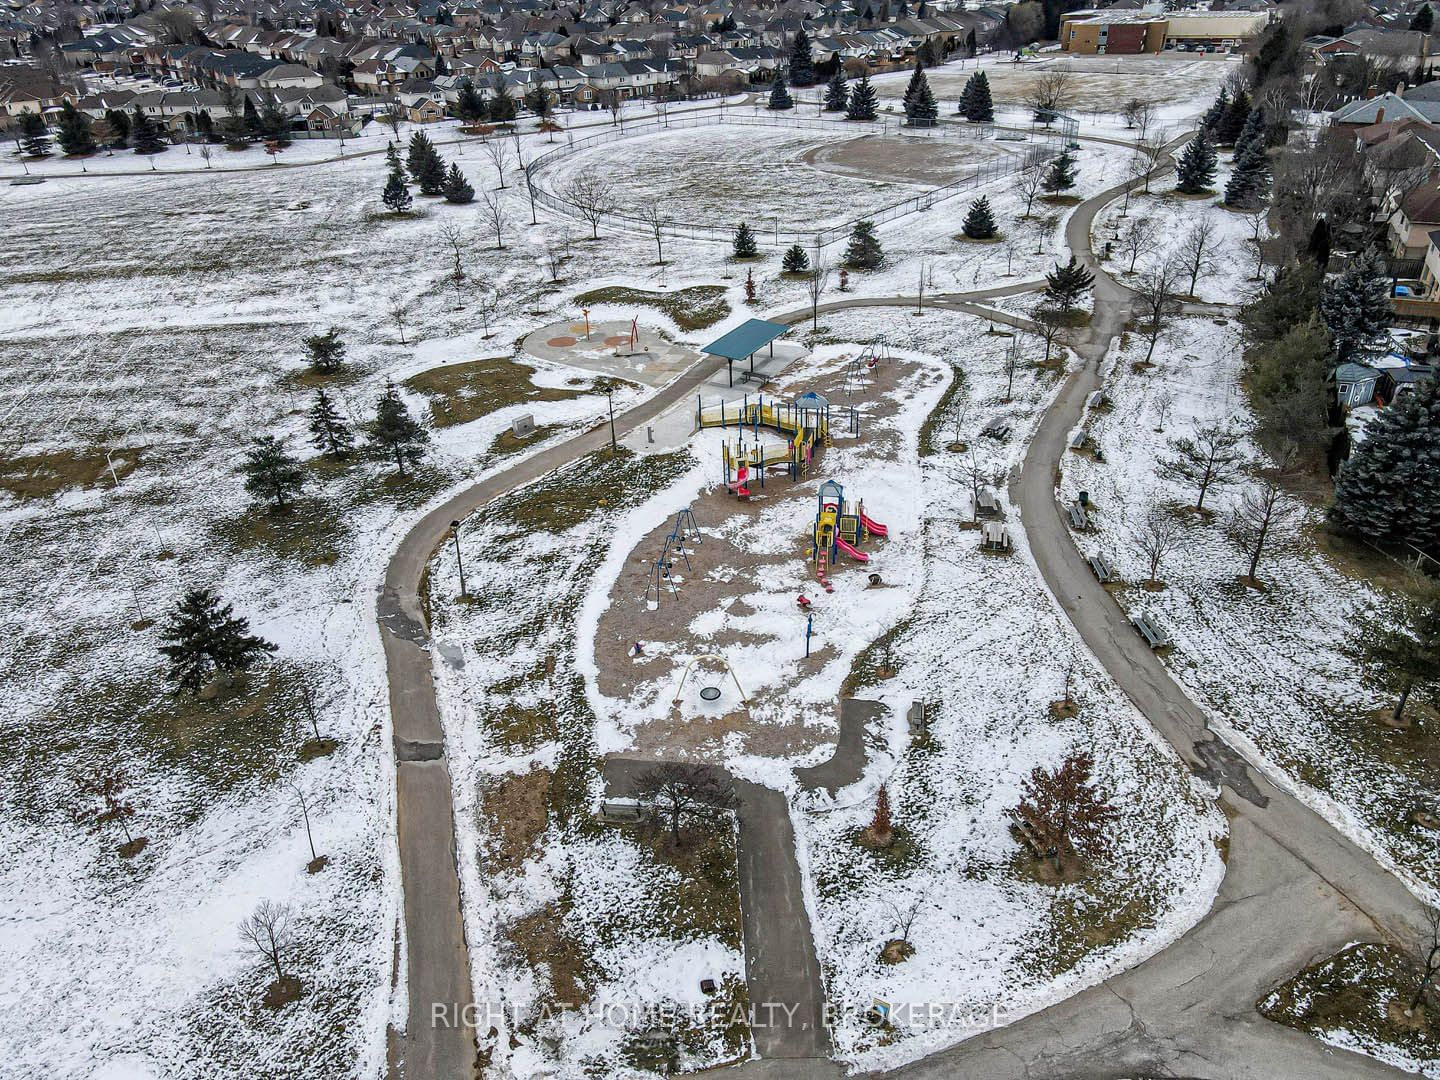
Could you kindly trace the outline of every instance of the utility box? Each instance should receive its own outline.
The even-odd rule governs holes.
[[[512,434],[517,438],[524,438],[533,434],[535,430],[535,424],[532,414],[525,414],[516,418],[512,423]]]

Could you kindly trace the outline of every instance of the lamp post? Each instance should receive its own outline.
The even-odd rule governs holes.
[[[455,550],[460,581],[461,597],[466,597],[468,593],[463,568],[463,563],[459,541],[459,531],[461,520],[452,520],[452,538]]]

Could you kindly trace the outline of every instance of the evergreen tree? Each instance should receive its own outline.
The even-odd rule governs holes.
[[[304,337],[304,345],[309,353],[312,370],[322,374],[334,374],[341,370],[344,364],[346,351],[344,343],[339,337],[338,329],[333,328],[322,334]]]
[[[474,201],[475,191],[466,179],[456,163],[452,163],[447,171],[443,187],[443,195],[447,202],[458,204],[466,204]]]
[[[443,193],[445,186],[447,172],[445,162],[438,153],[433,153],[423,165],[418,180],[418,185],[422,194],[429,196],[437,196]]]
[[[851,269],[871,270],[880,267],[884,261],[884,256],[874,223],[868,220],[856,221],[843,258],[845,266]]]
[[[810,39],[803,28],[798,29],[792,40],[789,60],[790,82],[797,87],[807,87],[813,85],[816,80],[812,50]]]
[[[416,131],[410,138],[406,160],[406,167],[412,179],[418,182],[422,174],[430,164],[437,156],[435,149],[428,137],[423,131]]]
[[[508,84],[501,78],[497,78],[488,105],[488,115],[490,120],[495,123],[508,123],[514,121],[516,114],[516,106]]]
[[[748,223],[742,221],[735,230],[733,237],[733,253],[735,258],[742,259],[755,258],[758,254],[758,246],[753,232]]]
[[[1047,273],[1047,285],[1043,295],[1060,311],[1066,314],[1075,308],[1083,294],[1094,285],[1094,277],[1072,254],[1067,264],[1056,264],[1053,270]]]
[[[917,63],[914,82],[914,92],[905,104],[907,120],[914,126],[933,126],[938,118],[938,106],[922,67]]]
[[[970,205],[962,227],[963,234],[969,238],[982,240],[995,238],[997,229],[996,222],[987,197],[981,196]]]
[[[1053,160],[1042,182],[1043,189],[1053,195],[1074,188],[1076,181],[1075,169],[1076,163],[1074,155],[1068,148]]]
[[[1440,387],[1432,383],[1402,395],[1369,424],[1365,438],[1342,466],[1336,478],[1332,520],[1341,528],[1376,543],[1410,545],[1433,554],[1440,551]]]
[[[957,114],[968,118],[969,112],[972,107],[975,95],[975,85],[976,75],[972,74],[963,87],[957,105]]]
[[[274,511],[283,511],[288,508],[290,499],[302,489],[306,475],[303,467],[277,437],[266,435],[255,438],[251,448],[247,453],[243,468],[246,477],[245,488],[253,496],[270,502]]]
[[[1332,344],[1340,361],[1366,362],[1371,358],[1383,354],[1388,344],[1388,329],[1391,321],[1390,280],[1384,262],[1376,249],[1369,248],[1354,259],[1341,275],[1325,284],[1319,307],[1330,332]]]
[[[68,99],[63,102],[60,116],[58,140],[62,149],[67,155],[74,156],[86,155],[94,152],[96,145],[91,130],[90,118],[86,114],[82,113]]]
[[[1258,143],[1263,151],[1268,144],[1266,116],[1263,106],[1257,106],[1251,109],[1234,145],[1234,152],[1237,157],[1246,148],[1253,143]]]
[[[1413,31],[1428,35],[1432,32],[1434,24],[1434,13],[1429,3],[1422,5],[1412,18],[1409,27]]]
[[[258,116],[258,132],[265,140],[276,143],[282,149],[291,145],[291,121],[279,104],[273,100],[267,99]]]
[[[467,80],[461,86],[458,94],[456,110],[457,114],[461,120],[469,124],[475,124],[486,117],[488,110],[484,99],[472,83]]]
[[[1306,256],[1323,270],[1328,268],[1331,252],[1331,240],[1330,229],[1327,219],[1319,217],[1312,230],[1307,245]]]
[[[247,93],[243,98],[242,113],[246,130],[253,134],[258,133],[260,129],[260,119],[253,100]]]
[[[1440,583],[1422,577],[1415,584],[1414,591],[1402,596],[1397,620],[1393,615],[1370,612],[1358,618],[1346,650],[1362,668],[1368,680],[1397,695],[1397,700],[1391,714],[1391,722],[1398,726],[1404,723],[1404,711],[1412,690],[1431,690],[1440,685]]]
[[[21,137],[21,151],[25,156],[35,158],[47,156],[52,150],[47,126],[42,116],[27,109],[20,113],[18,120]]]
[[[1245,351],[1244,385],[1257,419],[1255,437],[1265,449],[1279,457],[1292,447],[1309,453],[1326,448],[1334,434],[1330,425],[1326,381],[1333,364],[1327,328],[1312,306],[1307,320],[1291,326],[1280,338],[1255,345]]]
[[[1201,127],[1212,131],[1224,115],[1230,104],[1230,99],[1228,90],[1222,87],[1217,95],[1216,99],[1203,115],[1200,122]]]
[[[387,385],[386,390],[377,403],[376,418],[371,430],[371,442],[376,451],[394,459],[400,476],[406,475],[405,465],[420,462],[430,437],[428,432],[412,417],[393,385]]]
[[[1186,147],[1177,163],[1177,190],[1185,194],[1197,195],[1208,192],[1215,178],[1216,166],[1216,153],[1203,127]]]
[[[827,84],[824,102],[824,111],[835,112],[847,110],[849,95],[849,88],[843,65],[837,64],[834,73]]]
[[[768,106],[769,110],[787,110],[794,107],[794,103],[789,93],[783,76],[777,73],[770,92]]]
[[[1223,201],[1225,205],[1240,209],[1255,209],[1263,203],[1270,190],[1271,177],[1268,157],[1265,150],[1265,140],[1262,134],[1243,145],[1237,150],[1231,173],[1226,185]]]
[[[250,633],[248,620],[234,614],[232,604],[223,604],[213,591],[206,589],[187,590],[178,609],[162,631],[164,643],[159,651],[170,660],[170,677],[187,690],[200,691],[215,672],[227,676],[246,670],[265,655],[276,651],[276,646]]]
[[[971,94],[965,115],[968,120],[979,123],[994,123],[994,106],[987,73],[983,70],[975,73],[966,84]]]
[[[135,153],[147,155],[158,153],[165,149],[158,125],[137,106],[132,117],[130,138]]]
[[[1214,127],[1214,135],[1216,143],[1223,146],[1234,146],[1251,112],[1251,103],[1248,93],[1242,90],[1235,95]]]
[[[782,258],[782,270],[787,273],[798,274],[803,273],[809,270],[810,262],[808,255],[802,246],[797,243],[787,249]]]
[[[547,120],[553,110],[548,95],[543,86],[537,84],[526,93],[524,99],[526,108],[541,121]]]
[[[1242,309],[1240,315],[1243,336],[1247,345],[1261,345],[1279,341],[1294,327],[1307,321],[1317,313],[1322,287],[1322,272],[1312,262],[1301,262],[1280,269],[1259,295]]]
[[[196,116],[196,130],[206,142],[214,142],[214,122],[208,110],[202,108]]]
[[[413,200],[406,183],[403,169],[397,165],[391,170],[382,193],[382,200],[385,206],[397,215],[406,213],[412,208]]]
[[[128,143],[130,132],[130,118],[122,109],[106,109],[105,121],[112,134],[115,146],[122,147]]]
[[[925,78],[922,64],[917,59],[912,71],[912,75],[902,99],[902,107],[908,117],[912,100],[917,93],[920,83]]]
[[[862,74],[860,79],[851,90],[846,110],[846,120],[874,121],[878,113],[878,98],[867,73]]]
[[[353,443],[353,434],[334,403],[324,390],[320,389],[308,414],[312,445],[324,455],[334,458],[344,458],[350,454]]]
[[[393,140],[387,142],[386,156],[387,166],[393,172],[403,168],[402,163],[398,149]]]

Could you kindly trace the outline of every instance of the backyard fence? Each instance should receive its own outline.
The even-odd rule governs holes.
[[[620,210],[585,210],[559,193],[546,189],[539,180],[540,172],[557,162],[576,153],[637,136],[666,131],[715,126],[752,126],[912,138],[946,140],[983,139],[995,134],[991,125],[938,124],[930,127],[908,127],[897,117],[882,117],[873,122],[787,116],[753,115],[723,111],[718,115],[646,118],[568,141],[532,159],[525,165],[526,183],[536,204],[605,228],[654,234],[658,226],[661,237],[731,243],[734,225],[697,224],[666,219],[660,223]],[[935,205],[964,192],[979,188],[1034,162],[1046,161],[1059,154],[1064,140],[1056,131],[1037,128],[1032,135],[1045,141],[1020,153],[1003,153],[956,180],[875,209],[841,223],[812,230],[783,229],[778,218],[767,228],[762,220],[754,223],[759,237],[772,238],[776,246],[792,244],[822,248],[846,239],[860,219],[880,224],[930,210]]]

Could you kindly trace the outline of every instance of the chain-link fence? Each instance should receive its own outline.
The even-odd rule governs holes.
[[[899,117],[883,117],[874,122],[858,123],[835,119],[723,113],[719,115],[664,117],[635,121],[568,141],[538,156],[525,165],[526,182],[536,204],[585,221],[590,227],[656,233],[666,238],[731,242],[734,226],[690,223],[665,218],[658,221],[610,208],[608,198],[587,199],[584,206],[544,187],[539,178],[544,169],[570,155],[639,135],[712,126],[746,126],[822,130],[828,132],[948,140],[989,138],[995,131],[990,125],[943,124],[922,128],[905,127]],[[1060,141],[1049,132],[1040,132],[1046,143],[1027,148],[1023,153],[1004,153],[951,182],[873,210],[838,224],[808,231],[775,227],[764,232],[777,245],[797,243],[809,247],[824,247],[848,238],[858,220],[866,220],[880,224],[925,211],[956,195],[982,187],[1033,162],[1046,162],[1060,152]]]

